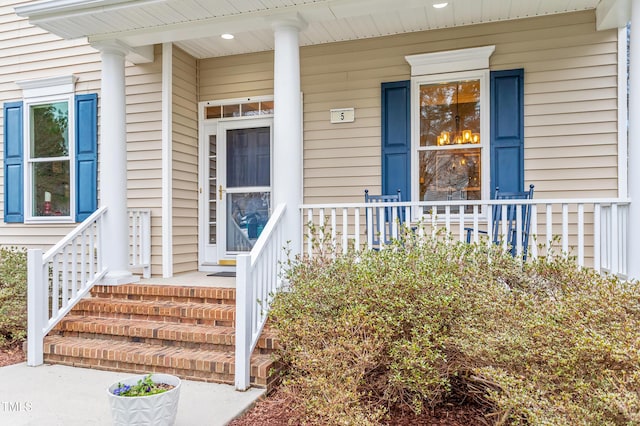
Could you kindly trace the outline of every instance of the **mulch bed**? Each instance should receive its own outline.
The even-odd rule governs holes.
[[[478,407],[473,405],[452,403],[443,405],[432,412],[423,413],[419,416],[408,413],[393,413],[392,418],[388,424],[390,426],[485,426],[489,424]],[[295,414],[291,409],[289,401],[281,394],[276,391],[264,399],[260,400],[252,409],[239,418],[232,421],[228,426],[273,426],[296,425]]]
[[[26,361],[26,355],[22,348],[22,342],[19,342],[8,347],[2,348],[0,350],[0,367],[20,363]]]

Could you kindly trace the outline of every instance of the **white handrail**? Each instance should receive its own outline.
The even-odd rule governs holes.
[[[40,249],[32,249],[28,251],[28,324],[27,343],[28,347],[27,362],[29,366],[41,365],[43,361],[43,342],[46,335],[73,307],[81,299],[88,294],[92,287],[104,277],[108,271],[103,262],[102,240],[104,235],[103,219],[108,207],[101,207],[45,253]],[[132,267],[142,267],[144,278],[150,277],[150,248],[151,240],[150,209],[129,210],[130,230],[129,259]]]
[[[250,358],[266,321],[272,295],[282,284],[282,279],[280,275],[281,263],[284,259],[284,238],[285,232],[283,219],[287,204],[280,204],[276,208],[250,253],[240,254],[236,257],[236,316],[235,385],[237,390],[245,391],[250,386]]]
[[[41,249],[29,249],[27,262],[28,274],[28,298],[27,365],[34,366],[43,364],[43,343],[45,335],[67,314],[78,301],[88,293],[95,283],[103,277],[107,271],[103,264],[102,234],[103,218],[108,207],[101,207],[78,226],[58,243],[44,254]]]
[[[397,216],[398,209],[420,236],[434,234],[437,228],[444,228],[455,240],[466,241],[468,228],[470,241],[476,243],[483,241],[492,242],[479,231],[488,231],[492,236],[492,206],[498,206],[505,218],[507,205],[516,205],[516,228],[511,231],[517,233],[515,253],[522,254],[526,251],[529,259],[544,255],[553,249],[560,250],[563,255],[575,254],[578,266],[590,266],[597,270],[625,277],[628,265],[626,228],[628,221],[629,199],[606,198],[582,199],[481,200],[463,200],[375,203],[301,204],[302,216],[308,218],[304,234],[307,239],[306,250],[309,256],[314,256],[312,240],[323,241],[327,247],[337,247],[345,253],[350,245],[358,249],[371,249],[374,234],[382,246],[390,238],[398,238],[397,220],[392,220],[393,224],[384,226],[385,211]],[[522,211],[526,205],[531,206],[528,247],[523,247]],[[506,221],[502,221],[497,231],[503,248],[509,249],[506,236],[508,232]],[[371,229],[376,210],[379,217],[379,229]]]

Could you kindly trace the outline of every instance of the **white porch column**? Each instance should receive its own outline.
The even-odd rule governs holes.
[[[126,48],[115,43],[102,43],[96,47],[101,51],[102,65],[102,79],[101,92],[99,173],[100,183],[100,205],[109,207],[105,216],[103,241],[104,263],[109,270],[103,282],[112,285],[136,282],[140,277],[133,276],[129,269],[129,231],[127,207],[127,190],[126,143],[125,60]]]
[[[284,218],[286,233],[285,239],[291,242],[290,246],[293,255],[299,254],[301,249],[301,223],[299,206],[302,202],[302,103],[300,85],[299,32],[305,25],[303,20],[297,16],[285,19],[279,19],[273,23],[275,40],[274,73],[274,130],[273,193],[274,207],[281,203],[286,203],[287,207]]]
[[[631,7],[630,61],[629,82],[630,86],[629,103],[629,133],[627,162],[628,160],[628,194],[631,201],[629,211],[628,234],[628,272],[629,278],[640,279],[640,222],[640,175],[640,167],[633,161],[636,159],[640,160],[640,0],[632,0]]]

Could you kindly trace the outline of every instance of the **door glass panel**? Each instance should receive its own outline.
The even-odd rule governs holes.
[[[247,251],[252,248],[268,221],[270,209],[270,192],[252,192],[248,193],[237,193],[227,194],[227,251]]]
[[[266,187],[270,186],[270,128],[264,128],[238,129],[227,131],[227,188],[252,187]]]

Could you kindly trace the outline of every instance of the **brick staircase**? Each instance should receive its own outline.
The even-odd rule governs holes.
[[[44,340],[44,360],[49,363],[132,373],[155,372],[173,374],[184,379],[233,384],[235,365],[234,353],[235,337],[235,289],[226,288],[192,287],[135,284],[118,286],[95,286],[90,296],[79,302]],[[270,370],[274,367],[271,354],[277,342],[272,332],[266,329],[259,340],[251,360],[251,385],[268,388],[276,377],[269,378]]]

